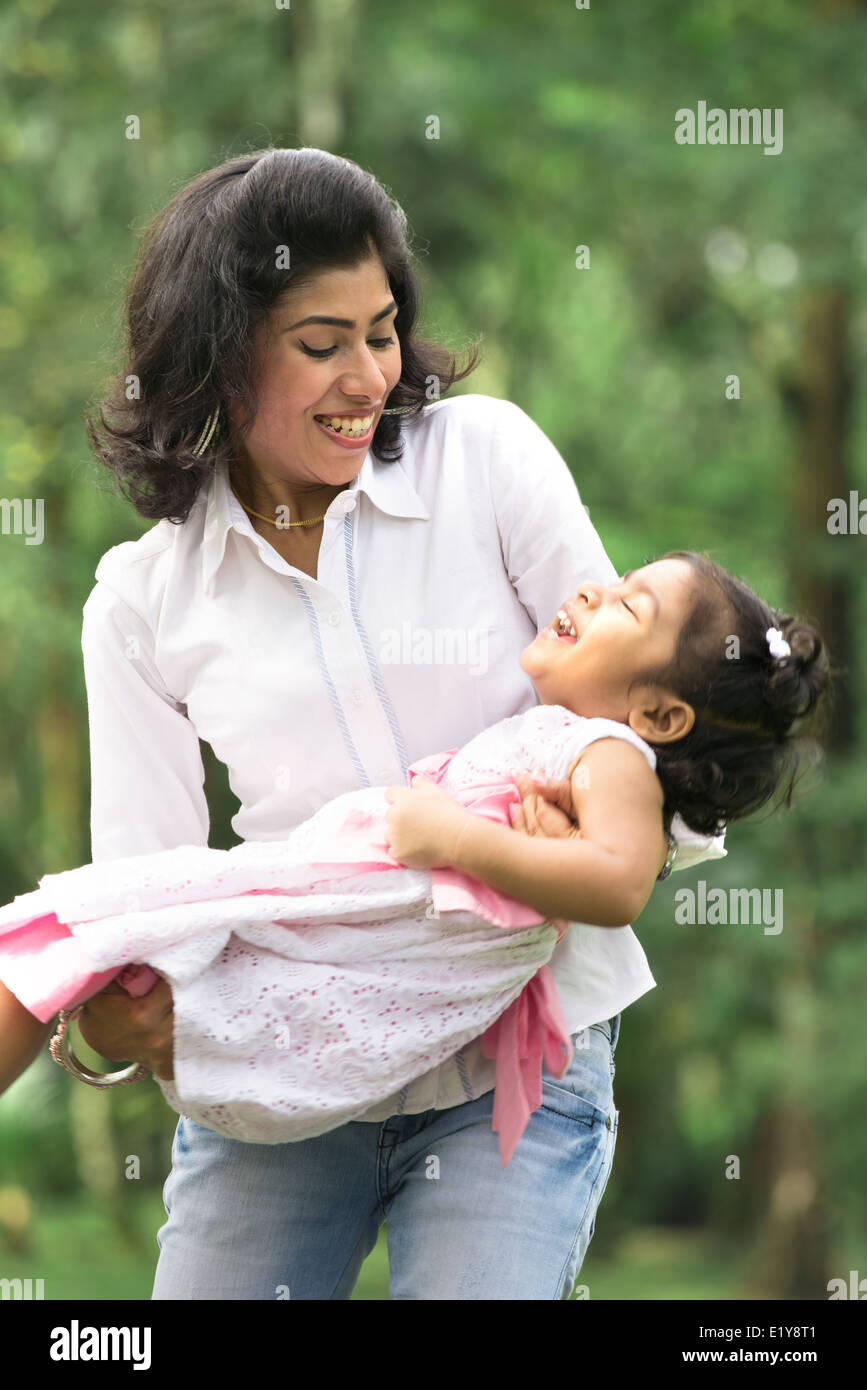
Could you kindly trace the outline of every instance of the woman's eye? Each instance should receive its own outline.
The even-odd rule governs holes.
[[[336,350],[336,346],[327,349],[317,350],[309,346],[300,339],[300,345],[302,349],[306,354],[316,358],[326,358],[331,356]]]
[[[318,350],[309,346],[299,339],[302,350],[308,355],[312,357],[322,359],[330,357],[338,350],[336,346],[325,349]],[[369,340],[371,346],[381,350],[393,344],[395,340],[391,337],[383,339]]]

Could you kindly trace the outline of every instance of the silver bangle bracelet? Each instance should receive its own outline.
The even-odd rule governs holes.
[[[662,869],[657,877],[657,881],[664,881],[670,874],[677,856],[678,848],[678,842],[669,830],[667,833],[668,845],[669,847],[665,862]]]
[[[120,1084],[138,1081],[151,1075],[150,1070],[142,1065],[135,1063],[114,1073],[98,1073],[87,1067],[76,1057],[71,1048],[68,1027],[70,1023],[80,1015],[84,1005],[80,1005],[72,1011],[60,1010],[57,1029],[49,1043],[49,1052],[53,1059],[79,1080],[101,1089]]]

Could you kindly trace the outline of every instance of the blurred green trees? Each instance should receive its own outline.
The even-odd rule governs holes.
[[[827,501],[867,487],[859,397],[867,340],[867,170],[860,144],[867,107],[864,5],[802,0],[720,0],[712,7],[634,0],[613,9],[450,0],[433,8],[347,0],[281,9],[226,1],[94,10],[80,0],[10,0],[0,18],[0,486],[3,496],[44,498],[45,543],[0,534],[0,900],[35,887],[38,877],[89,858],[86,712],[79,649],[81,609],[103,551],[147,528],[98,475],[82,425],[122,342],[122,294],[138,231],[179,185],[229,155],[269,144],[321,144],[370,168],[408,211],[426,287],[426,327],[456,346],[484,333],[484,364],[460,389],[512,398],[539,423],[567,459],[613,562],[624,569],[671,548],[705,549],[779,606],[811,612],[826,630],[841,677],[824,783],[787,815],[729,832],[729,857],[661,884],[637,927],[659,986],[625,1013],[617,1056],[618,1152],[583,1278],[619,1248],[636,1251],[641,1228],[702,1231],[736,1249],[727,1296],[823,1298],[828,1278],[867,1265],[864,982],[867,806],[863,680],[865,537],[827,534]],[[37,1203],[84,1191],[115,1213],[119,1241],[140,1239],[124,1216],[124,1156],[142,1156],[142,1184],[155,1197],[168,1170],[173,1118],[153,1086],[83,1099],[46,1058],[0,1102],[0,1182],[24,1187]],[[676,926],[673,893],[701,877],[715,885],[783,887],[785,928]],[[674,139],[676,109],[708,106],[783,109],[784,148],[776,157],[755,146],[679,146]],[[212,845],[231,845],[234,799],[209,758]],[[112,1129],[93,1142],[94,1104]],[[128,115],[140,117],[140,139],[125,138]],[[725,1177],[731,1155],[740,1158],[740,1180]],[[577,269],[578,247],[589,247],[589,268]]]

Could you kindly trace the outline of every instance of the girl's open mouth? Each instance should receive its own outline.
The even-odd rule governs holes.
[[[552,623],[545,631],[545,635],[551,639],[563,642],[575,646],[579,640],[574,625],[565,610],[561,609]]]

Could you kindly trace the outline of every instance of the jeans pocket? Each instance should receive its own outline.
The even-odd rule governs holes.
[[[602,1125],[610,1128],[610,1116],[594,1101],[563,1087],[561,1083],[556,1083],[543,1078],[541,1107],[547,1110],[591,1129],[596,1125]]]
[[[621,1015],[617,1014],[610,1019],[591,1025],[591,1029],[598,1032],[608,1040],[610,1048],[610,1075],[613,1082],[616,1071],[615,1053],[619,1037]]]
[[[612,1062],[610,1042],[604,1023],[601,1028],[594,1025],[573,1035],[573,1057],[569,1068],[561,1078],[554,1077],[544,1068],[542,1075],[542,1105],[573,1118],[589,1126],[599,1122],[608,1123],[613,1109]]]
[[[595,1230],[596,1216],[610,1176],[616,1144],[619,1114],[615,1109],[610,1127],[611,1131],[604,1158],[601,1172],[595,1192],[595,1203],[587,1237],[587,1246],[592,1238]]]

